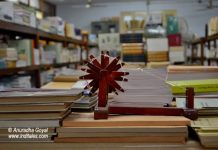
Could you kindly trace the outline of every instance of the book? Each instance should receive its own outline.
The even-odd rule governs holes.
[[[76,100],[81,97],[83,89],[62,90],[48,90],[36,89],[38,90],[21,91],[23,90],[2,91],[0,94],[0,104],[12,104],[31,103],[43,103],[60,102],[72,102],[75,100]]]
[[[65,111],[72,105],[69,103],[48,103],[40,104],[36,103],[38,104],[22,104],[24,105],[18,104],[4,105],[0,105],[0,113],[11,113],[28,112],[56,112]]]
[[[18,58],[17,67],[21,67],[33,65],[34,60],[33,59],[34,54],[33,53],[33,40],[29,39],[24,39],[20,40],[10,40],[8,43],[9,46],[17,49],[18,54]]]
[[[49,119],[62,119],[70,113],[70,110],[66,111],[60,112],[47,112],[43,113],[45,112],[29,113],[0,113],[0,120],[28,120],[35,120],[40,119],[38,120]]]
[[[79,80],[79,75],[57,75],[59,76],[55,76],[53,80],[53,81],[58,82],[75,82]]]
[[[150,136],[146,137],[146,136],[141,137],[135,136],[137,137],[101,137],[83,138],[78,138],[80,137],[72,138],[55,138],[55,140],[54,141],[58,143],[185,143],[185,138],[182,136]]]
[[[41,89],[67,89],[65,90],[69,89],[73,89],[72,88],[75,83],[76,82],[58,82],[60,81],[56,82],[58,81],[52,82],[54,81],[50,82],[47,84],[41,87]]]
[[[90,80],[80,80],[76,82],[72,87],[72,89],[83,89],[92,81]]]
[[[42,128],[49,127],[59,127],[60,125],[60,119],[37,119],[35,120],[0,120],[0,128],[18,127],[22,127],[20,128],[27,127],[31,127],[29,128],[34,127]]]
[[[92,113],[73,113],[63,120],[63,127],[97,127],[116,126],[183,126],[188,125],[190,124],[190,120],[182,116],[154,116],[126,115],[112,115],[107,119],[109,120],[94,120],[94,114]]]
[[[211,79],[215,79],[217,78],[217,74],[218,72],[203,72],[205,71],[201,72],[191,72],[187,71],[189,72],[168,72],[167,77],[166,75],[166,80],[169,81],[187,80],[192,80],[194,76],[195,81],[196,80]]]
[[[202,80],[191,80],[175,81],[169,81],[165,82],[167,83],[171,86],[171,90],[173,94],[184,94],[186,92],[186,88],[189,87],[193,87],[196,94],[197,93],[203,93],[214,92],[218,92],[218,79],[206,79]]]
[[[59,75],[54,77],[53,81],[48,83],[45,85],[40,88],[42,89],[72,89],[73,85],[79,80],[79,75],[67,75],[61,74]]]
[[[167,72],[218,72],[218,67],[216,66],[181,66],[171,65],[167,67]]]
[[[62,132],[58,132],[58,138],[92,138],[103,137],[101,138],[108,137],[137,137],[141,137],[143,138],[144,136],[149,137],[169,137],[176,136],[176,137],[180,136],[187,137],[187,133],[186,132],[182,133],[166,133],[168,132],[162,133],[157,133],[159,132],[151,133],[146,133],[140,132],[142,133],[137,132],[133,133],[135,132],[128,133],[130,132],[101,132],[93,133],[79,132],[81,133],[75,132],[67,132],[69,133]]]
[[[216,116],[202,116],[197,119],[198,120],[191,121],[191,127],[194,128],[214,128],[212,129],[217,128],[218,124],[218,117]]]
[[[124,133],[175,133],[173,132],[182,133],[187,132],[187,126],[124,126],[116,126],[112,127],[110,126],[108,127],[61,127],[57,128],[57,131],[58,133],[62,132],[69,133],[79,133],[83,132],[88,133],[100,133],[104,132],[111,133],[117,132]]]
[[[164,68],[166,67],[171,63],[167,61],[162,61],[160,62],[148,62],[147,64],[147,68]]]

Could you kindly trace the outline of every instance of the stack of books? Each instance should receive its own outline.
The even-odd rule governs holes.
[[[147,61],[150,62],[165,62],[169,60],[168,55],[169,52],[168,41],[166,38],[148,38],[147,41]]]
[[[123,61],[136,62],[141,62],[145,61],[144,46],[144,44],[142,43],[123,43],[122,46]]]
[[[218,66],[169,66],[168,69],[167,81],[171,84],[172,88],[172,92],[176,94],[175,96],[176,100],[176,106],[180,108],[186,108],[186,98],[184,95],[186,87],[193,87],[195,92],[194,101],[194,107],[198,112],[199,116],[197,120],[191,121],[191,131],[195,131],[192,133],[195,133],[203,146],[209,148],[218,148],[218,110],[218,80],[217,76],[218,72]]]
[[[71,112],[71,108],[72,102],[80,98],[81,96],[82,90],[51,90],[29,89],[13,89],[15,90],[9,89],[11,90],[5,90],[0,93],[0,142],[8,142],[37,141],[39,142],[52,141],[52,137],[56,135],[55,128],[60,126],[62,122],[61,121]]]
[[[160,112],[160,116],[140,115],[126,115],[110,114],[108,120],[94,120],[93,113],[73,113],[63,120],[63,126],[57,129],[58,136],[55,138],[55,142],[94,143],[163,143],[185,143],[188,134],[187,129],[187,125],[190,125],[190,120],[182,116],[161,116]],[[113,99],[109,99],[109,106],[129,107],[133,108],[142,107],[163,107],[164,104],[171,103],[172,99],[172,96],[170,92],[165,83],[165,79],[166,71],[162,70],[144,69],[126,69],[130,74],[128,78],[130,82],[123,83],[119,83],[125,88],[126,92],[113,97]]]
[[[218,148],[218,117],[216,116],[210,117],[206,116],[202,116],[197,119],[199,120],[193,121],[191,122],[191,126],[193,130],[197,135],[198,136],[201,143],[204,147],[209,148]]]
[[[190,123],[190,120],[184,117],[180,116],[171,116],[167,117],[163,116],[132,116],[126,115],[118,116],[120,115],[111,116],[106,120],[94,120],[93,113],[73,113],[63,121],[63,126],[57,129],[58,136],[55,138],[55,142],[66,143],[70,142],[71,143],[185,143],[187,136],[187,127]]]
[[[138,33],[133,33],[135,34],[121,34],[120,36],[120,40],[122,48],[122,51],[123,61],[128,62],[145,62],[146,60],[146,58],[144,50],[143,38],[142,34]]]
[[[71,110],[74,111],[89,111],[93,110],[96,105],[97,105],[98,97],[97,95],[90,96],[86,95],[83,96],[77,100],[73,102],[72,107],[71,105]]]

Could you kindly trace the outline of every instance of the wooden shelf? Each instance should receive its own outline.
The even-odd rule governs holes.
[[[52,64],[36,65],[23,67],[11,68],[0,69],[0,76],[10,75],[15,74],[21,72],[31,72],[39,70],[47,69],[53,67],[61,67],[66,66],[72,64],[78,64],[81,62],[69,62],[67,63]]]
[[[0,20],[0,30],[2,30],[16,33],[25,34],[32,35],[36,35],[37,33],[37,29],[36,29],[32,27],[27,26],[14,23],[3,21]]]
[[[88,46],[93,47],[98,47],[98,44],[96,43],[90,42],[89,41]]]
[[[56,41],[62,42],[75,43],[73,44],[83,45],[83,44],[82,40],[75,39],[59,35],[45,32],[32,27],[27,26],[14,23],[10,22],[2,21],[0,21],[0,31],[6,31],[12,33],[12,32],[20,35],[27,34],[25,35],[30,35],[39,36],[39,38],[44,39]]]
[[[201,43],[203,39],[197,39],[193,41],[192,44],[193,45],[195,45]]]
[[[218,39],[218,32],[217,34],[211,35],[206,38],[204,37],[200,37],[202,38],[197,39],[191,43],[194,45],[207,42],[211,41],[216,40]]]
[[[213,35],[212,35],[207,38],[206,40],[209,41],[217,40],[218,38],[218,33]]]
[[[39,40],[43,39],[49,41],[51,41],[62,42],[64,46],[67,46],[68,43],[70,43],[82,46],[86,46],[87,44],[88,43],[84,43],[83,40],[80,40],[67,37],[55,34],[45,32],[40,30],[36,28],[31,27],[15,23],[9,22],[4,21],[0,20],[0,33],[3,34],[17,36],[19,36],[32,39],[34,42],[35,43],[34,48],[38,48],[39,44]],[[57,67],[68,66],[74,63],[75,67],[82,62],[69,62],[67,63],[50,64],[44,65],[35,65],[31,66],[14,68],[0,69],[0,76],[6,76],[15,74],[23,72],[30,72],[33,74],[34,78],[34,84],[38,89],[41,85],[40,78],[40,72],[41,70],[45,70],[53,67]]]
[[[214,41],[215,46],[216,48],[216,41],[218,38],[218,32],[217,34],[211,35],[207,37],[202,37],[192,42],[192,53],[194,52],[195,46],[199,44],[200,45],[200,49],[201,57],[189,57],[189,58],[192,62],[196,60],[200,60],[201,61],[201,65],[204,65],[204,62],[205,60],[208,61],[208,65],[210,65],[210,61],[217,61],[218,63],[218,58],[206,58],[204,55],[204,50],[205,46],[209,47],[207,48],[210,49],[210,42],[213,41]]]

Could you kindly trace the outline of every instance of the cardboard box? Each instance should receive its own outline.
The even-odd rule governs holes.
[[[65,26],[65,36],[67,37],[71,37],[71,38],[75,37],[75,26],[74,25],[70,23],[66,23]]]
[[[0,20],[9,21],[9,22],[13,22],[14,18],[14,14],[13,11],[14,13],[13,3],[11,2],[0,2]]]
[[[168,38],[169,46],[181,46],[182,42],[181,34],[170,34],[172,35],[168,35]]]
[[[65,36],[65,23],[63,19],[59,17],[47,17],[46,20],[48,20],[50,22],[51,26],[52,29],[53,27],[55,31],[56,29],[56,34],[60,35]]]
[[[166,38],[148,38],[147,41],[147,49],[148,53],[150,50],[151,52],[154,51],[168,51],[169,47],[168,46],[168,39]]]
[[[174,47],[170,47],[169,58],[171,63],[180,62],[184,62],[185,60],[185,50],[184,46],[176,46]]]
[[[120,37],[118,33],[110,33],[106,34],[99,34],[99,41],[98,39],[99,49],[102,50],[109,50],[107,51],[115,50],[120,51]]]
[[[25,25],[30,26],[35,28],[36,26],[36,21],[35,10],[29,7],[22,6],[20,5],[14,4],[14,22],[16,23]]]

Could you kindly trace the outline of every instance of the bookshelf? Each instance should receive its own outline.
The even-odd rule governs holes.
[[[84,41],[67,37],[62,36],[45,32],[31,27],[14,23],[0,20],[0,32],[1,34],[5,34],[11,36],[19,36],[31,39],[34,41],[34,48],[39,48],[39,40],[42,40],[59,42],[63,43],[64,48],[65,47],[70,43],[77,45],[78,45],[82,48],[87,43],[84,43]],[[0,76],[7,76],[19,73],[20,72],[30,72],[33,74],[34,80],[34,84],[37,88],[41,87],[40,82],[40,72],[41,70],[45,70],[54,67],[59,67],[72,65],[72,64],[76,66],[82,62],[82,60],[78,61],[80,62],[72,62],[53,64],[25,66],[27,67],[10,68],[0,69]]]
[[[218,48],[217,47],[216,41],[218,40],[218,33],[213,35],[202,37],[196,40],[191,43],[191,57],[189,59],[191,60],[191,64],[192,63],[196,61],[200,61],[200,64],[203,65],[204,65],[204,61],[207,61],[208,65],[211,65],[211,61],[216,61],[216,62],[218,66],[218,57],[208,58],[205,56],[205,47],[207,46],[208,49],[211,50],[211,43],[213,44],[214,48]],[[200,56],[196,56],[195,53],[196,47],[199,46],[200,44]]]

